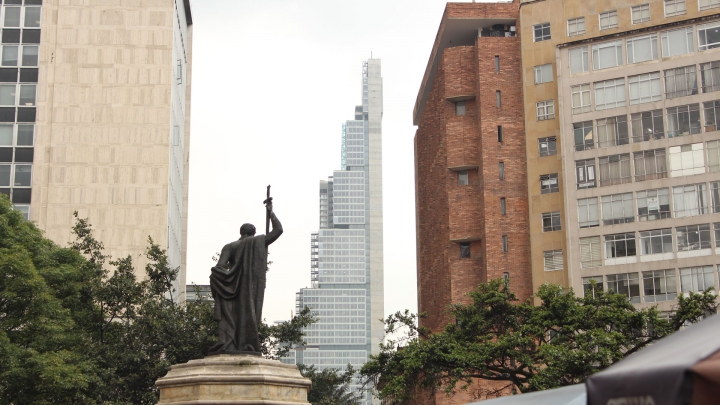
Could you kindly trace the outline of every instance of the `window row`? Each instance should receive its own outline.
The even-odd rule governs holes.
[[[720,182],[711,182],[708,195],[708,188],[706,183],[691,184],[666,188],[644,190],[635,192],[635,199],[632,192],[601,196],[578,199],[577,203],[578,211],[578,223],[580,228],[587,228],[601,225],[610,225],[635,222],[636,221],[643,222],[661,219],[690,217],[712,213],[720,213]],[[672,188],[672,197],[669,193]]]
[[[675,146],[667,148],[667,157],[665,148],[635,152],[631,155],[630,153],[606,156],[597,159],[597,171],[595,158],[577,160],[575,168],[577,189],[582,189],[615,185],[643,181],[671,177],[676,177],[720,171],[720,141],[708,141],[707,146],[707,156],[708,166],[706,170],[704,143],[699,143]]]
[[[32,164],[0,164],[0,188],[15,187],[31,187],[32,177]]]
[[[2,9],[0,19],[3,28],[40,28],[41,22],[41,13],[42,9],[40,6],[30,5],[23,6],[6,4]]]
[[[604,235],[581,238],[579,240],[581,268],[590,268],[605,265],[612,265],[634,263],[638,261],[637,256],[641,256],[641,262],[673,259],[677,254],[677,258],[711,255],[713,245],[710,224],[700,224],[696,225],[680,226],[674,229],[675,244],[673,241],[673,229],[669,228],[644,231]],[[720,248],[720,223],[713,223],[715,241],[714,246]]]
[[[599,70],[630,64],[656,60],[661,56],[665,58],[695,52],[694,27],[685,27],[677,29],[648,34],[640,36],[571,48],[568,52],[568,65],[571,74],[575,74],[589,71],[591,65],[593,70]],[[699,51],[720,47],[720,21],[697,26],[697,47]]]
[[[690,267],[675,269],[658,270],[642,272],[642,286],[638,272],[601,276],[582,277],[583,288],[585,296],[592,295],[596,292],[604,290],[627,296],[630,302],[635,303],[645,302],[650,303],[675,300],[678,294],[693,292],[702,292],[710,288],[716,288],[716,276],[715,265]]]

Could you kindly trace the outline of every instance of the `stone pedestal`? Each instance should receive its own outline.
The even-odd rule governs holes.
[[[258,356],[244,355],[217,355],[173,366],[166,376],[157,380],[156,385],[160,390],[159,405],[240,405],[307,405],[307,394],[311,386],[310,380],[303,377],[295,365],[285,364],[275,360],[269,360]]]

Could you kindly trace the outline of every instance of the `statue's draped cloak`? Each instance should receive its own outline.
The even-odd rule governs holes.
[[[210,351],[217,352],[250,351],[258,352],[261,350],[258,335],[258,326],[262,319],[262,311],[266,281],[267,258],[266,235],[244,237],[223,247],[222,256],[229,256],[229,271],[213,266],[210,278],[211,290],[215,301],[214,314],[214,319],[219,322],[219,341]]]

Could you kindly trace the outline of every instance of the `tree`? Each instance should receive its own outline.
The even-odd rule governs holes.
[[[449,312],[456,321],[437,334],[417,325],[418,316],[407,311],[389,316],[385,321],[386,333],[391,335],[400,332],[400,336],[381,344],[381,353],[370,360],[360,371],[366,384],[374,385],[380,398],[391,404],[400,404],[410,400],[419,392],[432,393],[441,390],[450,395],[458,389],[466,389],[474,379],[494,381],[515,392],[529,392],[580,383],[589,375],[601,370],[689,323],[696,322],[706,313],[716,311],[715,295],[710,291],[679,298],[675,313],[669,321],[661,318],[656,307],[639,309],[630,304],[626,296],[602,291],[593,285],[593,293],[581,298],[557,285],[542,285],[537,294],[542,304],[535,306],[529,301],[520,303],[503,280],[493,280],[469,294],[470,301],[467,305],[459,304],[449,306]]]
[[[53,403],[102,404],[155,404],[158,398],[154,382],[167,373],[171,365],[203,357],[215,342],[217,325],[212,318],[212,303],[202,300],[186,304],[176,302],[173,287],[179,269],[169,266],[166,254],[152,239],[148,239],[146,278],[138,281],[131,257],[112,260],[105,255],[103,245],[94,238],[91,225],[75,213],[76,223],[72,230],[77,239],[66,249],[43,237],[42,232],[13,208],[7,198],[0,196],[0,404],[48,404]],[[267,357],[282,356],[290,345],[302,343],[302,329],[316,320],[306,309],[290,321],[276,325],[262,325],[263,352]]]
[[[302,375],[312,381],[312,387],[308,394],[308,401],[313,405],[358,405],[360,400],[358,395],[350,391],[349,385],[351,382],[355,371],[352,366],[348,365],[346,371],[341,373],[339,370],[331,368],[318,372],[314,365],[306,365],[300,364],[298,367]]]

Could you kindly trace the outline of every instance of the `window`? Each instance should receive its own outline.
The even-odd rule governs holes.
[[[686,10],[685,0],[664,0],[665,12],[665,16],[668,17],[680,15],[685,14]]]
[[[535,72],[535,84],[539,84],[553,81],[552,72],[552,64],[544,64],[546,65],[535,66],[534,70]]]
[[[594,237],[580,238],[579,240],[580,246],[581,268],[587,268],[598,267],[602,265],[601,252],[601,244],[599,235]]]
[[[21,213],[26,220],[29,220],[30,208],[30,206],[28,205],[13,204],[13,208]]]
[[[705,10],[713,8],[720,7],[720,0],[699,0],[699,9],[701,10]]]
[[[602,216],[604,225],[609,225],[634,222],[633,195],[632,193],[625,193],[603,196],[601,197],[602,205]]]
[[[534,25],[534,41],[537,42],[543,41],[551,39],[550,30],[550,23],[545,23],[541,24]]]
[[[568,32],[568,36],[580,35],[585,33],[585,20],[583,16],[578,18],[570,19],[567,20]]]
[[[650,21],[650,15],[649,4],[645,4],[637,6],[631,8],[632,23],[635,24]]]
[[[551,119],[555,118],[554,109],[554,100],[549,100],[536,103],[537,119],[539,121]]]
[[[16,164],[14,166],[14,181],[12,185],[14,187],[30,187],[32,178],[32,165]]]
[[[460,101],[455,103],[455,112],[456,116],[460,116],[465,115],[466,111],[466,105],[464,101]]]
[[[676,299],[677,295],[676,276],[674,269],[670,269],[666,270],[660,270],[643,272],[643,278],[644,296],[645,302],[658,302],[672,300]]]
[[[595,98],[596,110],[602,110],[626,105],[625,84],[624,78],[614,79],[594,83],[595,91]]]
[[[638,273],[626,273],[622,274],[610,275],[606,276],[607,280],[608,291],[611,292],[627,296],[631,303],[640,303],[639,282]]]
[[[585,83],[584,85],[571,86],[572,112],[574,114],[582,113],[586,112],[590,112],[592,104],[591,102],[590,85]]]
[[[507,235],[503,235],[502,238],[502,251],[504,252],[508,252],[508,239]]]
[[[10,187],[11,183],[11,173],[12,165],[10,164],[0,164],[0,187]]]
[[[593,58],[593,66],[594,70],[598,70],[622,65],[622,41],[613,41],[608,43],[597,44],[592,46]]]
[[[468,170],[462,170],[457,172],[458,184],[459,185],[468,185]]]
[[[715,62],[704,63],[700,64],[700,69],[702,92],[706,93],[720,90],[720,61],[713,61]]]
[[[599,25],[601,30],[609,29],[613,28],[617,28],[618,24],[617,10],[611,10],[613,11],[604,12],[599,14],[599,18],[600,22]]]
[[[34,146],[34,124],[0,124],[0,146]]]
[[[497,126],[498,143],[499,142],[503,142],[503,131],[502,126]]]
[[[669,138],[681,136],[686,136],[690,134],[696,134],[701,132],[700,114],[699,109],[699,104],[691,104],[682,106],[667,108],[668,128],[668,136]]]
[[[21,7],[4,7],[4,27],[9,28],[20,27],[21,15]]]
[[[548,232],[557,231],[561,230],[560,217],[560,212],[551,212],[549,213],[543,213],[542,218],[543,232]]]
[[[704,102],[703,105],[705,121],[704,124],[704,128],[705,132],[710,132],[720,130],[720,100],[715,100],[717,101]]]
[[[715,286],[714,272],[713,266],[697,266],[699,267],[680,268],[681,290],[684,293],[691,292],[702,292],[710,288]]]
[[[569,50],[570,73],[574,74],[582,72],[587,72],[589,69],[588,46],[582,46],[584,47],[573,48]]]
[[[470,243],[460,243],[460,258],[470,258],[471,256],[470,247]]]
[[[701,174],[705,172],[704,162],[703,145],[702,143],[697,143],[695,144],[682,145],[668,148],[669,152],[670,172],[670,177],[676,177],[697,174]]]
[[[504,180],[505,176],[504,175],[504,162],[499,162],[499,178],[500,180]]]
[[[627,55],[627,59],[629,64],[642,62],[651,60],[655,60],[658,58],[657,35],[654,34],[626,39]]]
[[[494,64],[496,73],[497,72],[499,72],[500,68],[500,60],[499,56],[496,55],[494,58]]]
[[[506,215],[506,198],[504,197],[503,196],[500,200],[500,207],[501,215]]]
[[[20,65],[24,67],[38,66],[38,46],[34,46],[24,45],[20,46],[14,45],[4,45],[2,48],[2,55],[0,59],[0,63],[4,68],[9,66],[13,67],[18,66],[19,55],[21,55]]]
[[[676,232],[678,251],[691,251],[711,248],[710,233],[710,228],[709,224],[699,224],[701,225],[696,225],[677,227]]]
[[[550,251],[544,251],[544,271],[551,271],[562,270],[564,267],[563,259],[562,250],[554,250]]]
[[[699,39],[699,44],[698,49],[701,51],[718,47],[720,46],[720,23],[708,23],[710,24],[698,25],[697,27]]]
[[[679,218],[700,215],[708,213],[707,188],[705,183],[701,183],[699,184],[695,184],[673,187],[674,217]]]
[[[597,120],[596,123],[597,127],[598,143],[599,147],[607,147],[628,144],[629,140],[627,120],[627,116],[623,115],[622,116],[612,117]]]
[[[640,237],[641,255],[650,255],[668,253],[673,253],[672,234],[672,229],[668,228],[667,229],[663,229],[640,232]]]
[[[574,138],[576,151],[588,150],[589,149],[594,149],[593,125],[592,121],[584,121],[586,122],[574,123],[573,126]]]
[[[501,107],[501,91],[497,90],[496,93],[496,107]]]
[[[599,158],[599,176],[600,186],[604,186],[628,183],[632,181],[630,170],[630,154],[622,154],[620,155],[613,155]]]
[[[698,94],[697,79],[694,65],[666,70],[664,71],[665,81],[665,86],[666,98],[669,99],[686,96]]]
[[[547,156],[556,155],[557,153],[556,137],[548,137],[544,138],[540,138],[538,141],[539,149],[539,154],[542,158],[542,156]]]
[[[559,191],[558,178],[558,174],[549,174],[540,176],[541,194],[545,194],[554,193]]]
[[[588,159],[576,161],[576,179],[577,189],[593,188],[596,187],[596,182],[595,159],[591,158],[592,159]]]
[[[585,228],[599,226],[598,207],[597,197],[590,197],[592,198],[578,199],[578,220],[580,228]]]
[[[661,33],[661,38],[663,57],[669,57],[694,52],[693,31],[692,27],[675,30],[669,31],[665,31]]]
[[[182,80],[183,76],[182,71],[182,60],[180,59],[177,60],[176,71],[176,78],[177,84],[182,84]]]
[[[720,141],[709,141],[707,144],[708,153],[707,151],[708,159],[708,172],[720,172]]]
[[[634,152],[635,182],[664,178],[667,178],[667,166],[665,148],[660,148],[660,149],[640,151],[642,152]]]
[[[619,233],[621,234],[606,235],[604,236],[605,246],[605,257],[606,259],[627,257],[636,256],[635,235],[634,233]]]
[[[662,189],[653,189],[636,192],[636,201],[638,212],[638,220],[642,222],[645,221],[670,218],[669,189],[666,188]]]
[[[596,293],[603,292],[603,287],[602,276],[595,276],[593,277],[586,277],[582,278],[583,288],[585,298],[586,297],[595,297]]]
[[[664,128],[662,110],[654,110],[632,114],[631,117],[631,123],[633,142],[639,142],[648,141],[652,139],[660,139],[664,138]]]
[[[720,182],[710,182],[711,208],[711,212],[716,213],[720,212]],[[718,239],[717,242],[720,242]]]
[[[5,106],[35,106],[36,98],[36,84],[22,84],[18,85],[12,84],[4,84],[0,86],[0,105]]]
[[[720,247],[720,223],[714,223],[713,225],[714,229],[715,237],[716,242],[715,247]]]
[[[643,74],[629,77],[630,105],[662,100],[662,92],[659,72],[652,72],[654,73]]]
[[[509,272],[503,272],[503,279],[505,283],[505,285],[507,285],[509,284],[509,280],[510,276],[509,277]]]

